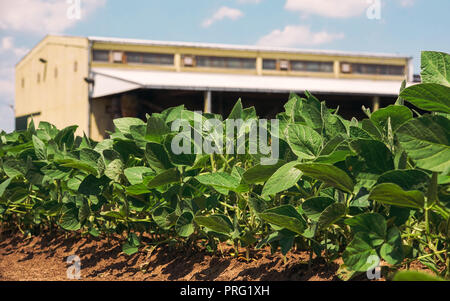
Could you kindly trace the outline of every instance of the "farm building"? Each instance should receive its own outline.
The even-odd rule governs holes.
[[[183,104],[189,109],[227,115],[240,97],[245,107],[254,105],[260,117],[273,117],[281,110],[290,92],[302,93],[307,90],[318,96],[319,100],[325,100],[330,107],[338,107],[345,117],[362,117],[361,105],[375,109],[395,102],[402,80],[413,81],[412,58],[393,54],[357,53],[335,51],[287,49],[264,47],[198,43],[156,41],[114,38],[47,36],[16,65],[16,97],[15,101],[16,129],[23,129],[32,116],[36,123],[42,120],[48,121],[60,128],[75,124],[79,126],[78,134],[84,133],[93,139],[100,140],[107,136],[107,130],[112,130],[112,119],[120,117],[137,117],[144,118],[146,113],[159,112],[168,107]]]

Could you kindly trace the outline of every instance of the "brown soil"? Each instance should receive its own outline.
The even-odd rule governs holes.
[[[309,255],[305,252],[290,252],[287,256],[285,263],[280,253],[271,255],[270,249],[264,249],[250,254],[251,261],[247,262],[243,257],[237,258],[230,255],[232,248],[224,244],[220,248],[223,252],[212,254],[202,251],[191,249],[179,249],[165,245],[158,248],[152,252],[142,251],[131,256],[122,253],[120,240],[116,238],[109,240],[72,236],[67,238],[63,235],[52,234],[29,238],[18,235],[7,236],[0,240],[0,281],[68,281],[66,270],[71,265],[65,262],[70,255],[78,255],[81,261],[81,280],[108,281],[263,281],[330,281],[339,280],[336,274],[342,261],[338,260],[327,265],[322,258],[314,258],[310,269],[308,265]],[[362,276],[355,280],[368,280]]]
[[[235,281],[246,280],[251,281],[312,280],[317,281],[338,280],[336,273],[339,266],[337,262],[328,265],[320,258],[314,258],[312,268],[308,268],[308,254],[304,252],[292,252],[288,254],[286,264],[280,254],[271,255],[268,249],[261,250],[254,254],[250,254],[250,262],[232,257],[228,253],[229,247],[223,245],[224,255],[214,254],[196,250],[183,250],[161,246],[151,253],[142,252],[129,256],[122,253],[120,243],[116,238],[111,240],[74,237],[65,238],[64,235],[51,235],[29,238],[19,235],[7,237],[0,242],[0,280],[7,281],[62,281],[67,280],[66,271],[70,265],[65,262],[70,255],[78,255],[81,260],[81,276],[83,280],[160,281],[200,281],[204,280],[213,281]]]

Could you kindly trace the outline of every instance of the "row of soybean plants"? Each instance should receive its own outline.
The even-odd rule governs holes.
[[[110,138],[97,143],[85,137],[75,137],[76,125],[60,130],[42,121],[36,129],[32,121],[27,130],[0,134],[0,219],[4,228],[28,234],[36,234],[54,229],[98,237],[123,235],[123,252],[130,254],[166,243],[185,245],[201,245],[213,253],[221,242],[231,243],[236,251],[257,249],[270,246],[273,251],[286,255],[291,249],[304,250],[330,261],[343,257],[343,268],[353,274],[366,271],[373,263],[368,259],[378,256],[394,269],[407,266],[411,261],[419,261],[441,276],[449,277],[450,206],[450,55],[437,52],[423,52],[422,57],[422,83],[407,88],[403,85],[396,103],[375,112],[363,108],[368,118],[361,121],[345,119],[309,93],[302,97],[292,94],[283,112],[277,115],[278,132],[273,131],[273,120],[264,125],[273,144],[276,139],[279,153],[273,164],[263,164],[261,152],[252,152],[251,126],[258,118],[254,108],[244,108],[239,100],[226,120],[217,115],[192,112],[181,106],[147,116],[147,122],[134,118],[121,118],[114,121],[115,129]],[[189,140],[192,133],[215,148],[215,153],[173,151],[182,134]],[[236,138],[232,141],[217,129],[225,126],[227,120],[243,120],[235,129]],[[240,139],[242,149],[235,155],[224,150],[229,143]],[[194,126],[197,119],[206,122],[215,119],[213,126]],[[172,131],[173,123],[182,120],[183,124],[177,132]],[[189,148],[198,148],[195,138]],[[145,235],[153,239],[146,241]]]

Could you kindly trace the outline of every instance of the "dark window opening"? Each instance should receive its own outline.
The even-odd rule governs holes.
[[[263,69],[266,70],[276,70],[277,68],[276,60],[274,59],[264,59],[263,62]]]
[[[170,54],[145,53],[135,52],[127,52],[126,55],[127,63],[132,64],[139,64],[160,65],[174,65],[174,55]]]
[[[368,64],[352,63],[351,66],[351,73],[357,74],[378,75],[388,75],[401,76],[405,75],[405,66],[393,65],[372,64]],[[345,63],[343,64],[347,64],[349,63]]]
[[[318,72],[325,72],[332,73],[334,64],[333,62],[305,61],[291,61],[291,70],[294,71]]]
[[[105,50],[94,50],[93,53],[93,61],[98,62],[109,62],[109,51]]]
[[[256,69],[256,59],[248,58],[221,57],[205,56],[196,56],[196,63],[197,67],[221,68],[228,69]]]

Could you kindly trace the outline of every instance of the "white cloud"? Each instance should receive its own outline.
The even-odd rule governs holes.
[[[236,1],[240,4],[258,4],[263,0],[238,0]]]
[[[5,36],[7,37],[3,37],[0,41],[0,54],[8,53],[9,54],[13,54],[15,59],[19,58],[25,55],[29,50],[28,48],[15,47],[14,42],[14,38],[10,36]]]
[[[400,4],[401,6],[406,7],[413,6],[415,4],[415,0],[400,0]]]
[[[8,132],[14,130],[14,114],[12,108],[14,101],[14,68],[6,66],[2,64],[0,67],[0,131],[4,130]]]
[[[10,36],[0,38],[0,130],[10,131],[14,129],[14,114],[11,107],[14,103],[15,84],[14,81],[14,64],[24,55],[28,52],[28,49],[21,47],[17,47],[14,42],[14,38]]]
[[[309,27],[305,26],[297,26],[291,25],[287,26],[282,30],[277,29],[259,39],[257,43],[258,45],[269,46],[289,47],[304,46],[314,46],[324,44],[331,42],[335,40],[344,38],[344,33],[329,33],[325,31],[316,32],[312,32]]]
[[[1,49],[4,50],[8,50],[12,48],[13,46],[13,38],[11,37],[3,37],[1,41]]]
[[[240,18],[244,15],[243,12],[237,9],[232,8],[224,6],[223,6],[217,10],[211,17],[205,20],[202,24],[203,27],[208,27],[212,25],[214,23],[218,21],[222,20],[226,18],[233,20],[236,20]]]
[[[16,0],[12,1],[0,1],[0,30],[11,30],[21,32],[27,32],[37,34],[59,33],[74,25],[78,20],[73,18],[69,18],[67,13],[73,2],[69,2],[62,0]],[[81,19],[85,18],[95,10],[105,4],[107,0],[81,0]]]
[[[285,9],[292,11],[297,11],[303,14],[311,14],[318,15],[326,17],[339,18],[343,18],[354,17],[362,14],[366,12],[370,5],[367,0],[313,0],[315,1],[307,0],[287,0],[285,5]]]

